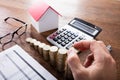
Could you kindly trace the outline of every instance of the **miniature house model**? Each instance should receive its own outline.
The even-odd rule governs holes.
[[[59,13],[56,11],[50,6],[44,2],[40,0],[38,0],[40,1],[34,4],[30,7],[29,12],[32,17],[32,24],[34,27],[39,33],[42,32],[57,28],[58,28],[58,23]]]

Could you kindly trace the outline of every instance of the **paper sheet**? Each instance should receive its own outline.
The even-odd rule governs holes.
[[[17,45],[14,46],[0,53],[0,80],[58,80],[50,73],[36,61],[26,52],[20,47]]]

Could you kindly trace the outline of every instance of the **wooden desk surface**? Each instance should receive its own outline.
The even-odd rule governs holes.
[[[61,18],[60,19],[60,23],[59,21],[60,26],[63,26],[68,22],[75,17],[77,17],[92,23],[96,25],[101,27],[103,31],[98,35],[97,39],[100,40],[104,41],[106,45],[108,44],[112,45],[112,52],[111,54],[116,61],[117,65],[117,70],[118,80],[120,80],[120,0],[48,0],[44,0],[46,1],[54,8],[64,16]],[[0,3],[0,36],[12,31],[16,27],[13,27],[3,22],[3,19],[9,16],[15,17],[20,19],[30,24],[31,23],[30,16],[27,11],[27,10],[32,3],[37,0],[1,0]],[[39,55],[30,45],[25,42],[25,38],[30,36],[31,31],[32,30],[28,29],[27,34],[17,40],[17,43],[29,53],[33,57],[49,71],[57,78],[60,80],[64,79],[63,78],[62,74],[55,71],[47,62],[43,60],[42,56]],[[49,44],[49,43],[46,39],[50,32],[51,33],[54,31],[50,31],[47,33],[42,34],[34,33],[33,32],[32,36],[41,41],[47,44]],[[0,48],[0,49],[2,52],[1,48]],[[83,56],[82,58],[84,58]],[[0,46],[1,47],[1,44]]]

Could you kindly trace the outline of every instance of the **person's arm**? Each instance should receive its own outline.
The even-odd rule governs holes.
[[[88,55],[85,62],[84,61],[84,65],[82,65],[79,58],[76,53],[76,49],[75,51],[74,48],[72,48],[68,51],[67,55],[68,54],[67,62],[72,72],[73,76],[75,80],[116,80],[116,63],[114,59],[112,57],[109,52],[106,48],[106,47],[102,41],[97,41],[93,40],[87,41],[89,40],[83,40],[85,41],[81,41],[74,44],[74,46],[77,50],[78,49],[82,51],[85,50],[90,49],[91,53],[91,54]]]

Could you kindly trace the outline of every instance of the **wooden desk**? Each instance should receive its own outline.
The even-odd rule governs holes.
[[[69,0],[53,0],[49,1],[49,4],[53,6],[53,8],[54,8],[64,16],[61,18],[60,19],[60,26],[63,26],[68,22],[75,17],[77,17],[92,23],[96,25],[101,27],[103,30],[97,38],[99,40],[100,40],[104,41],[106,45],[109,44],[113,45],[112,46],[112,52],[111,54],[116,61],[117,65],[117,72],[118,80],[120,80],[120,35],[120,0]],[[0,3],[0,36],[1,36],[14,29],[15,28],[11,27],[5,23],[4,24],[3,19],[7,17],[7,16],[11,16],[16,17],[30,24],[31,22],[29,15],[27,11],[28,7],[32,4],[33,0],[9,0],[1,0]],[[30,30],[29,28],[26,35],[25,35],[21,38],[17,40],[17,43],[29,53],[33,57],[49,71],[57,78],[60,80],[64,79],[63,78],[62,74],[55,71],[47,62],[43,60],[42,56],[39,55],[30,45],[25,42],[25,38],[31,36],[30,34]],[[49,34],[50,33],[54,32],[49,30],[49,33],[39,34],[33,32],[32,36],[41,41],[47,44],[51,44],[46,40],[46,38]],[[83,55],[80,56],[84,59]],[[49,0],[44,0],[47,1]],[[37,0],[34,0],[35,1]]]

